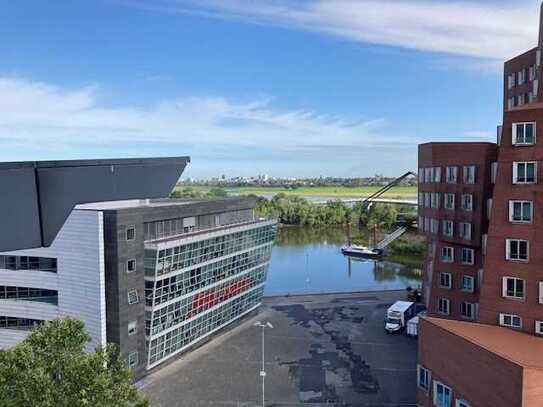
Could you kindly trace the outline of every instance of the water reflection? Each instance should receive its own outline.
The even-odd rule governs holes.
[[[388,261],[355,259],[346,257],[341,254],[340,247],[345,243],[345,233],[342,227],[315,228],[311,227],[280,227],[272,255],[265,292],[267,295],[307,293],[364,291],[400,289],[417,286],[420,284],[419,270],[402,264]],[[353,230],[353,238],[358,239],[368,240],[367,230]]]

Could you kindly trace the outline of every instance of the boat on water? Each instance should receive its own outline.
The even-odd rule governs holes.
[[[342,253],[347,256],[357,257],[364,258],[377,258],[381,257],[383,253],[381,249],[369,248],[364,246],[350,245],[346,245],[341,248]]]

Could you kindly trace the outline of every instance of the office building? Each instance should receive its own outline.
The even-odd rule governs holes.
[[[107,343],[116,343],[137,378],[144,376],[147,371],[191,347],[260,305],[275,233],[275,221],[256,218],[254,212],[256,198],[227,198],[216,200],[135,200],[82,204],[74,208],[50,247],[12,251],[0,253],[0,346],[5,348],[14,345],[28,334],[30,328],[47,320],[63,316],[72,316],[83,320],[91,338],[88,349]]]

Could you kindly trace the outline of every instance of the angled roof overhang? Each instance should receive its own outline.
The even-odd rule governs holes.
[[[190,160],[189,156],[166,158],[115,159],[23,162],[14,162],[0,163],[0,251],[6,251],[50,246],[54,239],[75,205],[94,202],[133,199],[161,198],[169,195]]]

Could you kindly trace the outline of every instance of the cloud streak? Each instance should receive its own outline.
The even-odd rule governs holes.
[[[236,0],[158,0],[144,1],[132,0],[128,4],[150,10],[196,15],[207,17],[238,20],[249,23],[269,25],[325,34],[356,42],[393,46],[411,49],[482,58],[499,59],[509,58],[536,45],[539,3],[534,0],[493,4],[475,1],[403,0]]]

